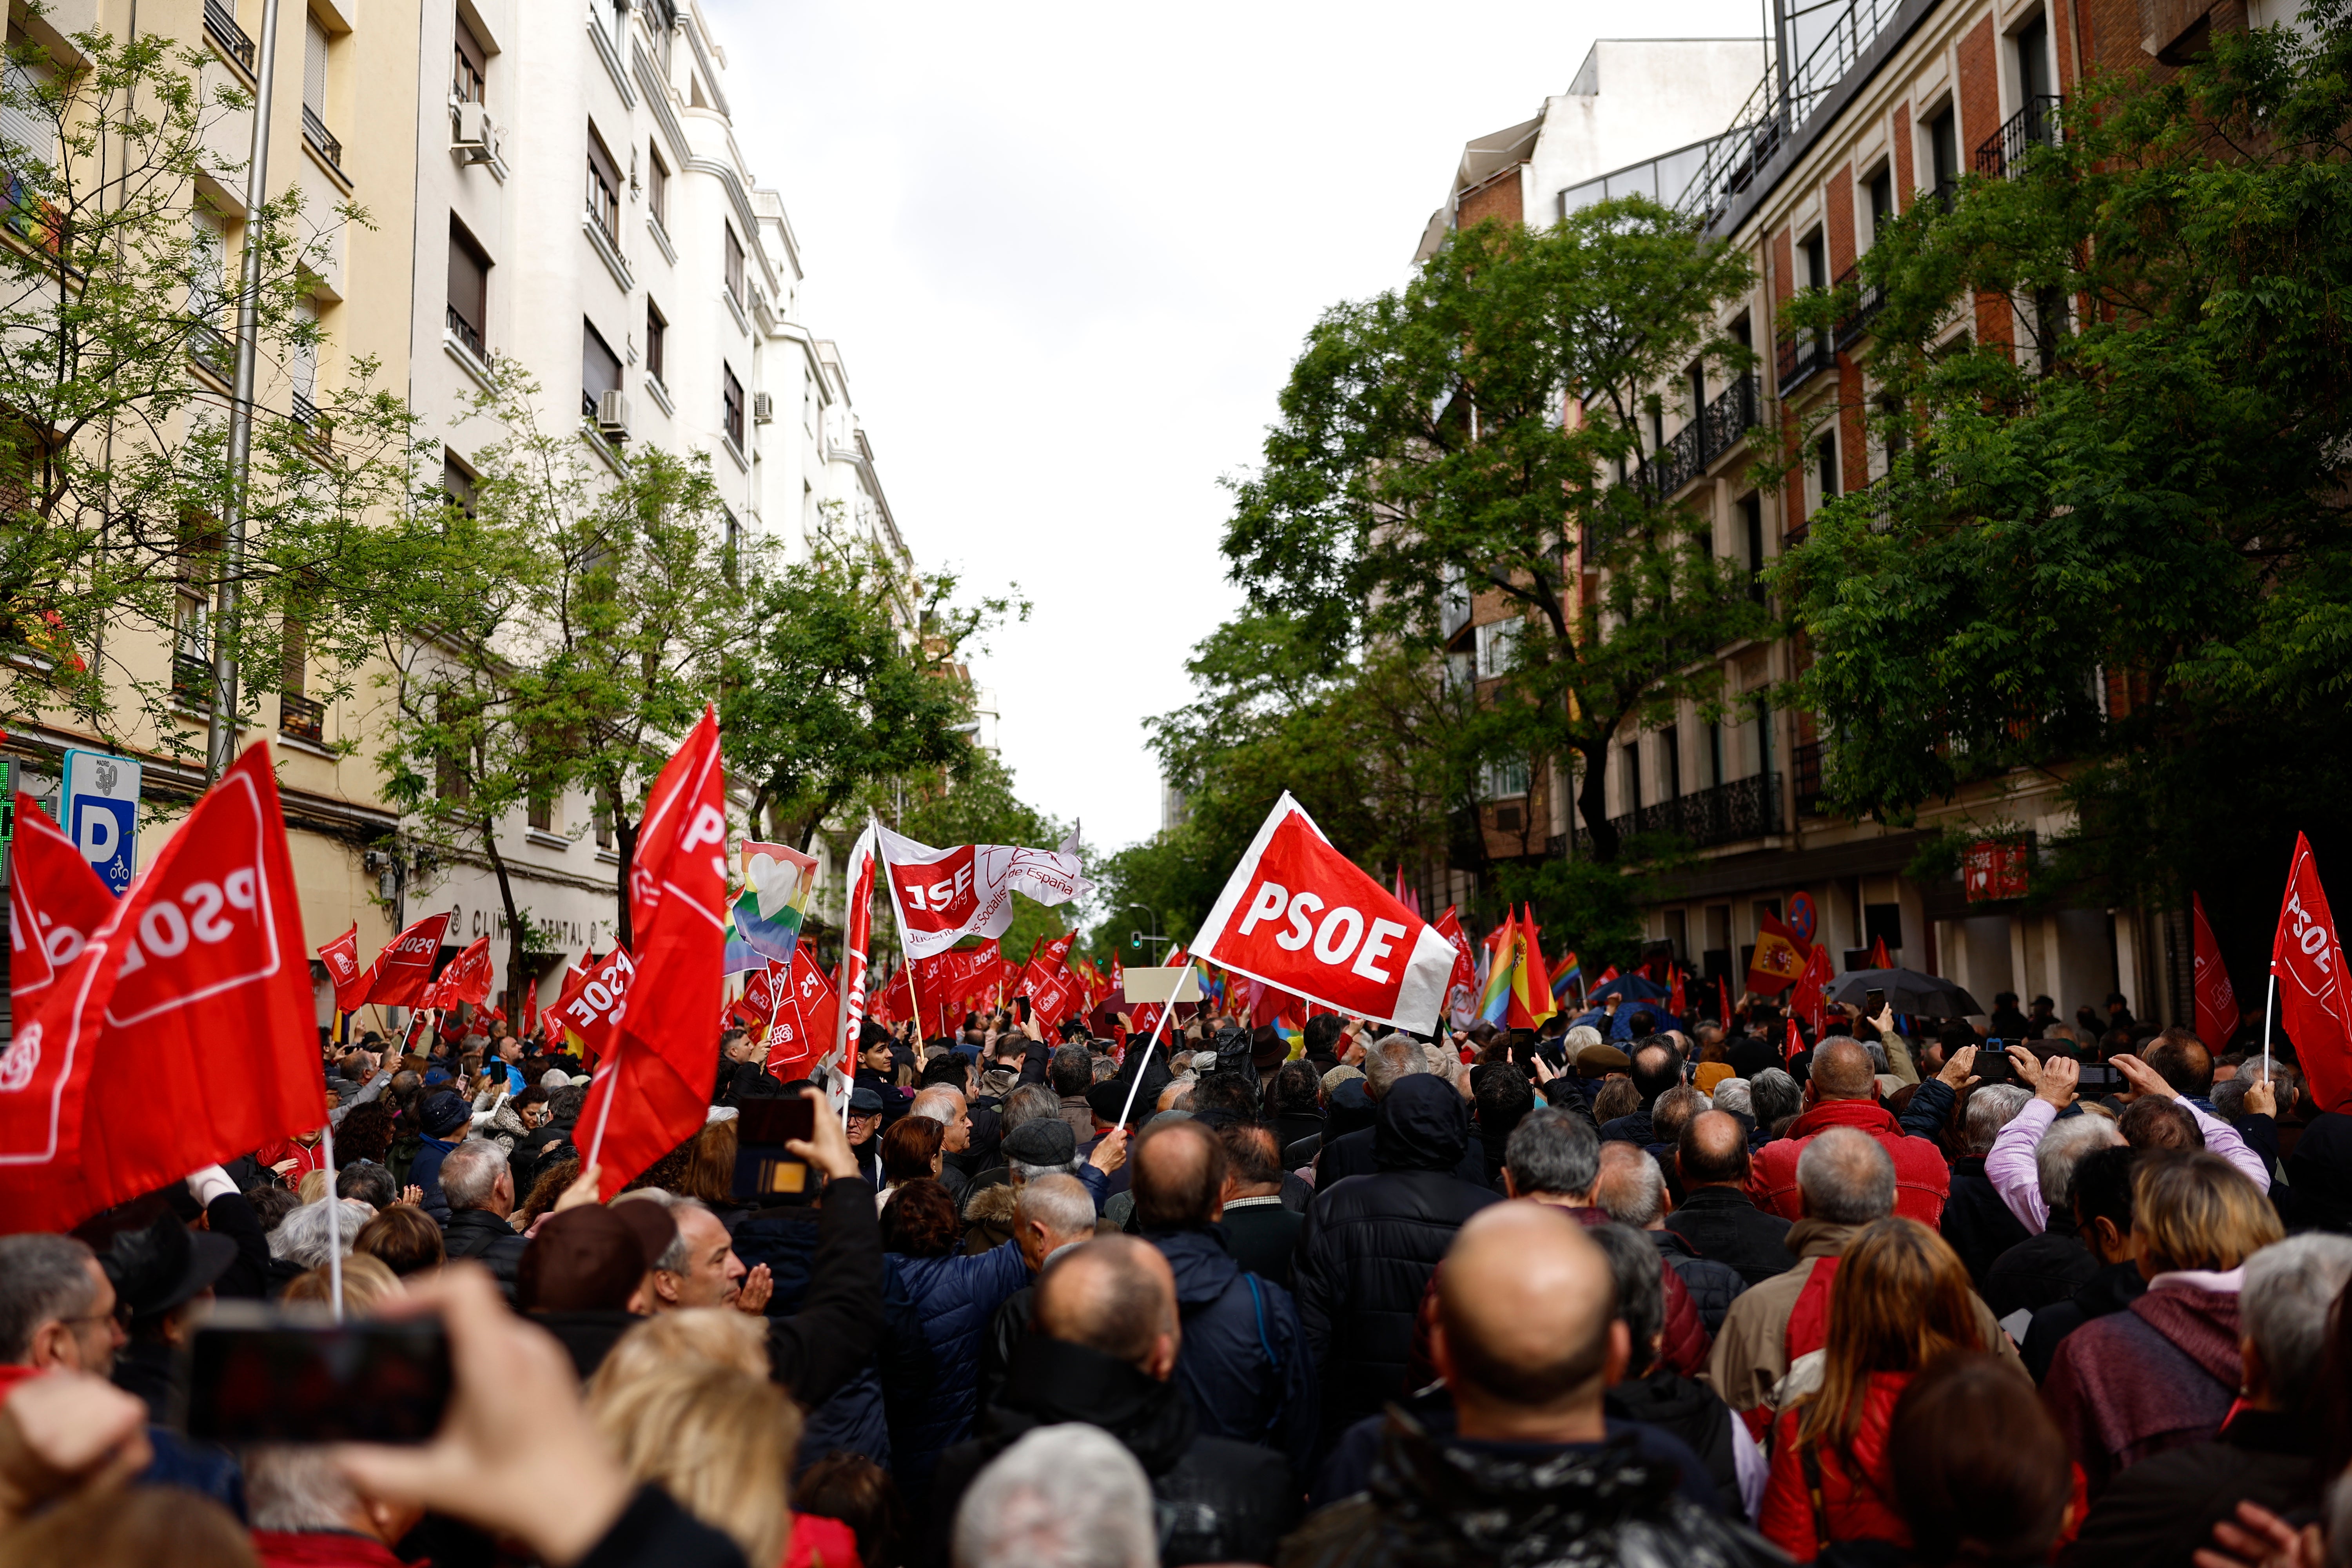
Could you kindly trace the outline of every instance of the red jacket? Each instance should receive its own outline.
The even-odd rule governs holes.
[[[1894,1161],[1896,1182],[1895,1214],[1937,1228],[1950,1188],[1950,1171],[1940,1150],[1932,1141],[1905,1134],[1894,1115],[1874,1100],[1822,1100],[1811,1107],[1790,1125],[1786,1135],[1763,1145],[1752,1163],[1748,1192],[1758,1207],[1792,1221],[1803,1217],[1797,1177],[1798,1159],[1812,1137],[1833,1126],[1856,1127],[1880,1142]]]
[[[1885,1446],[1895,1405],[1914,1373],[1874,1373],[1853,1441],[1843,1451],[1828,1443],[1817,1445],[1825,1516],[1831,1541],[1881,1540],[1909,1546],[1907,1528],[1895,1510],[1892,1475]],[[1804,1404],[1799,1404],[1775,1417],[1769,1476],[1759,1521],[1759,1532],[1801,1563],[1811,1562],[1830,1542],[1820,1541],[1797,1437]]]

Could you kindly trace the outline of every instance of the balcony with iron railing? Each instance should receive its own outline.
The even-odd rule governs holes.
[[[340,174],[342,170],[341,158],[342,151],[341,144],[330,132],[318,113],[307,103],[302,110],[302,128],[305,140]]]
[[[445,327],[447,332],[478,361],[486,361],[485,342],[481,330],[458,311],[454,304],[445,306]]]
[[[1870,323],[1884,307],[1885,294],[1879,283],[1861,276],[1858,263],[1848,268],[1833,286],[1842,292],[1851,286],[1855,291],[1855,303],[1838,321],[1833,334],[1836,350],[1841,353],[1849,351],[1866,335]]]
[[[1716,140],[1676,206],[1712,226],[1726,217],[1734,200],[1750,188],[1788,141],[1794,137],[1900,11],[1906,0],[1854,0],[1784,76],[1777,45],[1768,40],[1763,76],[1724,134]]]
[[[2029,155],[2037,149],[2059,144],[2059,111],[2063,100],[2061,95],[2039,95],[2032,98],[1975,151],[1976,172],[1995,178],[2011,177],[2020,172]]]
[[[1716,461],[1741,443],[1748,431],[1760,423],[1761,390],[1755,376],[1738,376],[1710,402],[1653,457],[1643,461],[1640,480],[1661,497],[1671,495],[1706,472]]]
[[[1774,773],[1764,773],[1643,806],[1609,819],[1621,838],[1636,834],[1664,833],[1679,836],[1694,848],[1706,848],[1781,833],[1779,779]],[[1580,847],[1590,845],[1590,837],[1580,818],[1571,813],[1570,837]]]
[[[199,321],[191,326],[188,354],[196,364],[222,382],[229,382],[235,374],[236,346],[226,334],[206,322]]]
[[[280,697],[279,733],[315,745],[323,745],[323,721],[325,710],[323,704],[295,692],[281,692]]]
[[[205,0],[204,17],[205,31],[222,49],[242,65],[249,76],[254,71],[256,63],[256,47],[250,37],[245,33],[236,19],[233,7],[222,0]]]
[[[1813,329],[1801,329],[1780,341],[1778,360],[1778,395],[1786,398],[1814,374],[1835,366],[1835,350],[1829,333]]]

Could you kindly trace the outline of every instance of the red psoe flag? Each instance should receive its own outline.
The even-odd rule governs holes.
[[[2352,1105],[2352,999],[2347,999],[2344,980],[2344,955],[2306,837],[2299,833],[2273,942],[2272,969],[2278,989],[2281,1020],[2320,1109],[2339,1111]]]
[[[1330,846],[1297,802],[1286,791],[1264,823],[1193,941],[1193,955],[1342,1013],[1419,1033],[1434,1032],[1456,961],[1455,947]]]
[[[764,1069],[783,1083],[814,1075],[820,1057],[832,1048],[835,1032],[837,998],[833,984],[815,962],[809,945],[798,945],[767,1037],[768,1052]]]
[[[373,975],[372,969],[362,969],[359,961],[356,922],[350,930],[315,951],[326,967],[339,1013],[352,1013],[364,1004]]]
[[[433,970],[452,911],[443,911],[410,924],[380,953],[371,973],[374,976],[362,1002],[399,1006],[430,1006],[425,997],[434,983]]]
[[[703,1125],[718,1059],[718,1031],[713,1026],[723,996],[727,870],[724,781],[715,709],[707,707],[705,715],[656,779],[647,799],[629,888],[636,972],[620,1013],[611,1063],[596,1074],[580,1115],[603,1169],[599,1193],[605,1200]]]
[[[485,935],[470,943],[442,972],[422,1005],[446,1010],[463,1005],[478,1005],[488,998],[492,982],[492,963],[489,952],[489,939]]]
[[[28,795],[16,798],[16,831],[10,864],[10,976],[14,1039],[0,1053],[0,1191],[10,1169],[73,1163],[79,1153],[84,1104],[92,1058],[72,1029],[58,1030],[47,1010],[54,994],[86,985],[96,961],[83,958],[90,938],[117,913],[117,900],[83,856]]]
[[[1826,989],[1834,980],[1834,970],[1824,946],[1815,942],[1811,947],[1803,967],[1791,990],[1790,1006],[1792,1017],[1801,1017],[1811,1024],[1817,1037],[1826,1030]]]
[[[2197,1034],[2209,1049],[2217,1055],[2226,1050],[2242,1020],[2231,984],[2198,895],[2192,892],[2193,947],[2193,985]]]
[[[1477,1021],[1478,987],[1475,957],[1459,920],[1456,906],[1448,906],[1433,926],[1454,951],[1454,959],[1448,983],[1445,1013],[1455,1030],[1464,1032]]]
[[[0,1227],[63,1230],[91,1214],[267,1143],[319,1127],[325,1119],[324,1092],[303,931],[268,744],[251,747],[204,796],[105,924],[91,933],[76,966],[58,974],[33,1019],[20,1022],[12,1058],[29,1030],[38,1029],[40,1050],[90,1057],[76,1157],[0,1167]]]
[[[569,976],[552,1014],[557,1024],[581,1050],[585,1063],[610,1053],[637,969],[628,951],[617,944],[604,956],[586,961]]]

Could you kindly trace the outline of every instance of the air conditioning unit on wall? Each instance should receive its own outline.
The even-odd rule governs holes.
[[[755,423],[763,425],[773,422],[773,404],[772,395],[764,391],[753,394],[753,417]]]
[[[630,425],[630,409],[626,395],[617,388],[600,393],[597,405],[596,425],[598,431],[608,438],[618,441],[628,439]]]
[[[456,105],[452,151],[461,155],[464,163],[485,163],[496,161],[498,154],[498,129],[487,113],[485,104],[466,100]]]

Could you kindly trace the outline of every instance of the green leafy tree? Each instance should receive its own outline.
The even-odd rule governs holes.
[[[919,774],[951,786],[971,768],[970,684],[956,657],[970,640],[1015,607],[1011,600],[989,599],[971,608],[953,605],[958,581],[950,574],[908,582],[869,546],[817,541],[810,558],[781,571],[761,586],[753,605],[757,631],[730,658],[722,721],[730,762],[752,790],[751,816],[779,841],[800,845],[867,786],[895,807],[907,778]]]
[[[345,695],[373,647],[376,618],[404,598],[432,547],[404,525],[415,457],[411,419],[398,397],[372,384],[377,366],[360,359],[332,390],[314,384],[320,330],[308,304],[330,268],[328,225],[366,222],[356,206],[314,214],[289,192],[249,216],[257,267],[242,277],[241,245],[204,195],[199,176],[233,182],[243,166],[218,155],[250,103],[242,89],[198,86],[209,53],[155,37],[77,33],[68,59],[16,33],[0,79],[0,718],[72,713],[117,744],[149,744],[193,757],[202,741],[172,719],[173,709],[210,702],[212,657],[224,647],[246,671],[293,671],[314,700]],[[261,395],[242,504],[247,539],[241,563],[229,560],[221,522],[237,495],[226,446],[234,326],[240,297],[256,304]],[[241,611],[227,626],[213,624],[212,605],[232,574]],[[268,680],[247,677],[239,707],[249,719]]]
[[[676,744],[722,690],[726,650],[751,623],[761,558],[755,546],[726,542],[708,464],[642,447],[615,466],[591,449],[576,427],[541,426],[535,382],[514,363],[501,358],[476,412],[494,417],[503,434],[479,454],[472,513],[444,508],[445,549],[462,559],[443,587],[443,616],[423,633],[398,622],[385,626],[386,681],[396,700],[382,757],[392,795],[422,840],[480,855],[497,879],[509,927],[509,977],[520,975],[532,921],[519,903],[496,830],[515,807],[583,787],[612,824],[617,853],[615,929],[623,944],[634,942],[627,895],[643,798]]]
[[[1580,773],[1577,804],[1597,859],[1614,860],[1622,847],[1604,805],[1612,742],[1626,721],[1664,719],[1679,700],[1710,700],[1719,679],[1713,651],[1767,627],[1739,570],[1709,555],[1698,517],[1665,504],[1642,478],[1643,426],[1662,410],[1657,391],[1699,354],[1738,374],[1753,363],[1747,348],[1711,331],[1716,308],[1749,286],[1748,261],[1653,202],[1633,197],[1593,205],[1547,229],[1489,224],[1455,233],[1405,289],[1331,309],[1314,329],[1284,391],[1261,472],[1240,482],[1223,547],[1234,578],[1266,611],[1296,621],[1295,641],[1316,656],[1306,668],[1338,678],[1350,660],[1376,651],[1434,661],[1444,645],[1442,616],[1450,595],[1499,594],[1520,629],[1510,669],[1483,697],[1458,739],[1480,756],[1556,763]]]
[[[2044,888],[2119,902],[2201,891],[2243,980],[2263,971],[2262,942],[2296,827],[2322,837],[2352,809],[2341,758],[2352,754],[2352,542],[2343,479],[2352,442],[2352,363],[2337,306],[2351,284],[2352,12],[2330,0],[2305,14],[2309,42],[2284,28],[2215,37],[2211,54],[2172,77],[2098,79],[2063,112],[2063,142],[2035,149],[2004,177],[1970,177],[1949,207],[1925,202],[1886,230],[1862,265],[1886,300],[1874,322],[1871,367],[1890,401],[1876,437],[1904,445],[1886,483],[1827,505],[1774,580],[1809,638],[1812,661],[1790,696],[1823,718],[1829,789],[1847,810],[1898,821],[1965,791],[1995,816],[2009,784],[2058,780],[2078,822],[2046,861]],[[1825,297],[1809,307],[1824,320],[1852,302]]]

